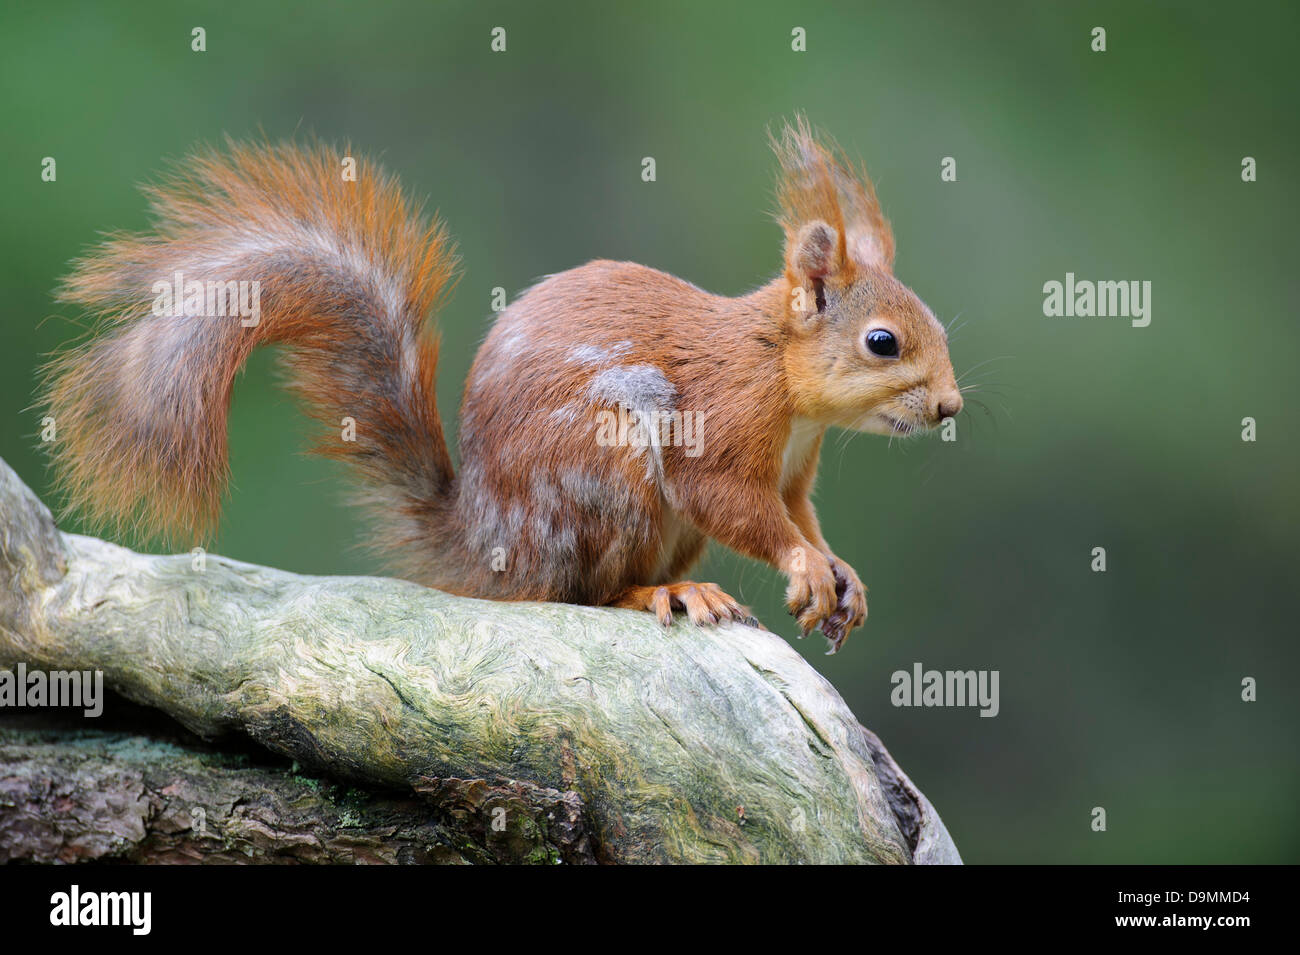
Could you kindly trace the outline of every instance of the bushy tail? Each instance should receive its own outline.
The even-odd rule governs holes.
[[[227,418],[233,380],[249,353],[260,343],[286,343],[289,385],[326,429],[315,450],[353,462],[378,507],[380,545],[400,559],[400,549],[426,537],[445,505],[454,475],[434,397],[437,345],[425,321],[454,275],[455,255],[442,224],[426,222],[385,172],[358,159],[352,181],[340,153],[322,146],[232,145],[188,158],[171,178],[147,190],[156,222],[153,233],[111,236],[76,266],[60,290],[60,300],[86,306],[103,317],[97,332],[47,365],[45,399],[57,433],[53,452],[59,483],[68,501],[96,524],[134,528],[146,537],[201,539],[215,528],[228,477]],[[355,421],[355,440],[345,440],[346,417]]]

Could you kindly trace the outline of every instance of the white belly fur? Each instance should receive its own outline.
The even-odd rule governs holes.
[[[809,419],[795,418],[792,423],[790,436],[783,451],[780,489],[783,493],[789,486],[794,477],[806,463],[818,438],[824,433],[825,426]]]

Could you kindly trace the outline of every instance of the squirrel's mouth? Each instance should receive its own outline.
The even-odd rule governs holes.
[[[841,422],[842,426],[854,431],[870,433],[879,435],[905,437],[920,433],[927,429],[927,424],[907,420],[879,410],[874,410],[856,420]]]
[[[909,435],[921,429],[916,426],[887,414],[881,413],[878,415],[886,424],[893,433],[901,435]]]

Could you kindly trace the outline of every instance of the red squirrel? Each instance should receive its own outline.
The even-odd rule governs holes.
[[[315,450],[353,463],[374,516],[373,544],[399,576],[451,593],[504,600],[554,601],[649,610],[667,626],[680,608],[695,625],[753,618],[718,585],[682,580],[711,538],[788,576],[786,605],[805,634],[820,628],[834,653],[866,616],[865,587],[825,541],[809,495],[827,426],[900,436],[931,427],[962,409],[943,327],[921,300],[891,274],[895,242],[868,178],[801,118],[771,138],[780,165],[778,221],[785,233],[783,273],[738,299],[714,295],[661,271],[633,263],[600,260],[544,278],[501,312],[472,364],[461,407],[459,471],[453,468],[434,394],[438,342],[426,323],[456,274],[455,250],[442,223],[423,219],[393,178],[363,161],[349,177],[344,156],[322,145],[236,145],[191,156],[173,177],[147,190],[156,224],[153,233],[111,236],[73,268],[58,296],[103,315],[101,329],[48,364],[44,397],[59,434],[52,451],[59,486],[92,523],[133,523],[148,536],[210,533],[228,480],[227,417],[233,379],[258,344],[283,344],[288,385],[328,431]],[[258,291],[256,321],[212,311],[213,297],[241,281]],[[340,439],[347,418],[355,425],[354,441]]]

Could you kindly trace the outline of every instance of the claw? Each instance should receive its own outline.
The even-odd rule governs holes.
[[[753,619],[749,612],[714,584],[698,584],[688,581],[673,584],[638,586],[630,588],[611,603],[616,606],[648,611],[666,628],[672,626],[674,609],[685,610],[691,623],[697,626],[714,626],[733,620]]]

